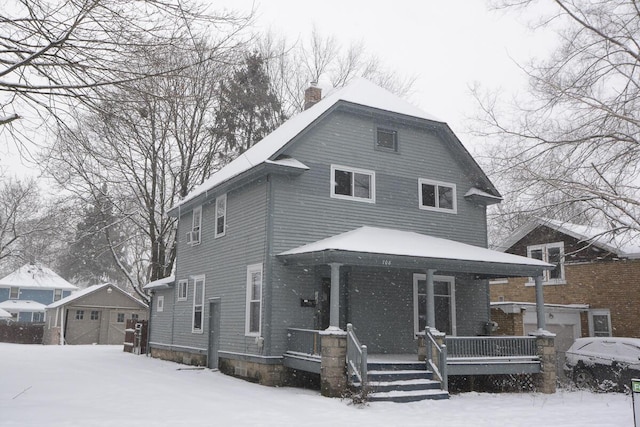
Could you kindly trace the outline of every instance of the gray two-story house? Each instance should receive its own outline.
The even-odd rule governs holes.
[[[152,356],[217,367],[227,373],[274,385],[285,383],[295,368],[326,375],[319,356],[330,351],[318,347],[323,335],[346,335],[347,324],[370,355],[398,355],[418,359],[419,341],[427,326],[452,336],[486,336],[490,320],[488,279],[507,275],[540,277],[549,265],[541,261],[487,250],[486,206],[501,201],[501,195],[446,124],[362,78],[320,100],[318,87],[308,88],[308,101],[320,101],[291,119],[212,176],[169,212],[179,218],[176,275],[147,285],[152,294],[150,345]]]

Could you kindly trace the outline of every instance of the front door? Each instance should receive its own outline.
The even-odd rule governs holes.
[[[455,293],[455,278],[452,276],[436,276],[434,278],[434,297],[436,329],[449,335],[456,335]],[[414,310],[414,332],[421,332],[425,330],[427,317],[426,284],[426,274],[414,274],[413,278]]]
[[[209,334],[208,357],[208,367],[212,369],[218,369],[218,357],[220,333],[220,299],[216,299],[209,302]]]

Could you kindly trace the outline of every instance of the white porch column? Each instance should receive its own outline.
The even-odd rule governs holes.
[[[537,327],[539,330],[543,330],[546,328],[545,313],[544,308],[543,285],[543,276],[535,276],[535,285],[536,305],[537,323]]]
[[[435,314],[434,284],[434,280],[433,278],[435,270],[430,269],[426,271],[426,316],[426,327],[436,329]]]
[[[340,295],[340,268],[342,264],[336,263],[330,263],[331,271],[331,280],[330,303],[330,317],[329,328],[339,328],[339,317]]]

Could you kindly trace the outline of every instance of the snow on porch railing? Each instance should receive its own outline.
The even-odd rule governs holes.
[[[314,330],[294,328],[288,328],[288,342],[287,351],[292,352],[317,356],[321,356],[321,341],[319,333],[319,330]]]
[[[447,345],[439,343],[438,340],[442,340],[445,335],[428,327],[427,327],[425,333],[426,355],[428,366],[434,373],[441,384],[441,389],[444,391],[448,391],[448,373],[447,362],[448,352]]]
[[[454,358],[475,358],[498,357],[537,357],[536,337],[491,336],[483,337],[446,337],[445,340],[448,351],[448,356]]]
[[[366,345],[361,345],[353,330],[352,324],[347,324],[347,361],[348,379],[350,382],[354,378],[358,380],[363,389],[367,383],[367,349]]]

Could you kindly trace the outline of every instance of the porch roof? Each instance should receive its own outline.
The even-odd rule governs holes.
[[[534,259],[505,253],[454,241],[408,231],[364,226],[357,229],[311,243],[281,253],[277,256],[286,263],[309,264],[320,264],[335,263],[393,268],[412,268],[431,269],[450,272],[470,273],[488,277],[536,276],[541,275],[543,271],[553,269],[553,265]]]

